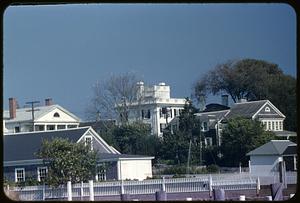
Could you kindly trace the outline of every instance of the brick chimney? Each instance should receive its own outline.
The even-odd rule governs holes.
[[[53,103],[52,98],[48,98],[46,99],[45,100],[45,106],[49,106],[53,105]]]
[[[16,114],[17,102],[15,98],[9,98],[9,111],[10,119],[12,119],[16,118]]]

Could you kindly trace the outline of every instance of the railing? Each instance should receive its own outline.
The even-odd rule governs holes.
[[[131,194],[153,194],[156,192],[164,189],[168,193],[198,192],[208,192],[212,189],[217,188],[222,188],[226,190],[247,190],[256,188],[256,180],[248,176],[238,179],[230,179],[214,176],[209,176],[207,175],[202,177],[186,178],[160,179],[156,179],[140,181],[125,181],[103,182],[98,182],[94,183],[94,196],[107,196],[120,195],[123,187],[124,193]],[[67,186],[62,186],[58,188],[51,188],[47,186],[31,186],[22,188],[16,187],[9,191],[17,191],[21,200],[31,200],[60,199],[67,199]],[[72,197],[75,198],[89,197],[89,183],[83,183],[81,184],[72,184]],[[210,182],[210,177],[212,177]]]

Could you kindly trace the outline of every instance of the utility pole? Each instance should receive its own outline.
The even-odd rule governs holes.
[[[29,102],[26,102],[26,104],[31,104],[31,110],[27,110],[27,112],[32,112],[32,131],[35,131],[34,126],[34,122],[35,118],[34,117],[34,113],[35,111],[39,111],[39,109],[35,109],[34,106],[34,104],[39,103],[41,102],[38,101],[33,101]]]

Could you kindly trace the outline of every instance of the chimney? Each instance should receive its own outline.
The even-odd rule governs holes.
[[[220,96],[222,97],[222,105],[229,107],[228,106],[228,95],[224,95]]]
[[[45,100],[45,106],[49,106],[53,105],[53,103],[52,98],[48,98],[46,99]]]
[[[17,102],[15,98],[9,98],[9,109],[10,119],[12,119],[16,118],[16,114]]]

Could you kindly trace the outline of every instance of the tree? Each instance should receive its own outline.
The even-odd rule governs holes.
[[[136,100],[137,94],[137,87],[136,85],[139,80],[135,74],[131,73],[127,73],[120,75],[113,75],[106,80],[102,82],[98,82],[92,87],[93,93],[92,98],[86,110],[86,115],[89,120],[100,120],[100,114],[102,118],[118,118],[122,124],[129,122],[128,121],[129,106]]]
[[[277,64],[270,63],[262,60],[246,59],[237,61],[231,61],[218,65],[212,70],[206,74],[199,80],[196,83],[194,89],[194,94],[199,101],[201,101],[201,96],[211,94],[225,93],[229,94],[234,102],[236,102],[241,99],[245,98],[250,101],[268,99],[284,113],[287,117],[285,124],[285,129],[296,131],[296,78],[284,74]]]
[[[220,149],[223,155],[223,164],[227,166],[231,166],[238,167],[240,162],[243,164],[247,164],[248,158],[246,154],[252,150],[266,143],[271,140],[276,138],[274,133],[269,131],[265,131],[263,125],[260,121],[248,119],[240,117],[238,117],[229,120],[221,135],[222,141]]]
[[[178,130],[171,131],[169,126],[164,130],[163,134],[163,138],[161,152],[163,159],[173,160],[174,164],[180,164],[187,163],[188,159],[189,149],[189,144],[191,141],[191,163],[196,161],[199,154],[197,149],[200,143],[199,140],[200,124],[198,120],[194,114],[198,112],[198,111],[193,105],[192,101],[188,98],[186,98],[186,103],[179,117],[179,126]]]
[[[91,151],[88,145],[85,145],[85,143],[73,143],[66,139],[59,138],[55,138],[52,140],[43,140],[42,145],[40,149],[37,154],[39,158],[43,159],[44,163],[48,168],[48,173],[46,179],[46,183],[50,185],[56,186],[64,184],[68,181],[75,183],[82,181],[87,181],[95,177],[96,166],[97,160],[97,151]]]

